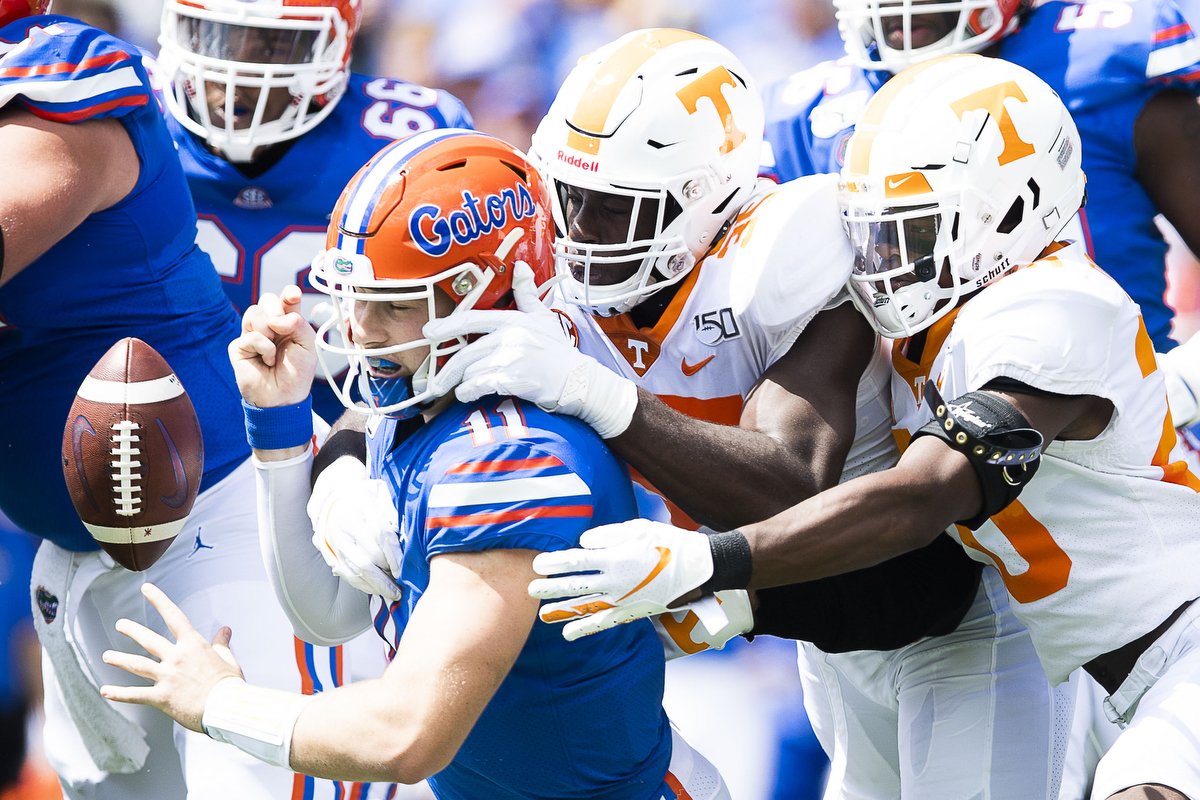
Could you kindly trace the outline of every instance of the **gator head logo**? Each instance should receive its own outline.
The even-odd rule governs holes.
[[[350,260],[343,257],[336,257],[333,263],[333,270],[337,273],[343,275],[347,275],[353,272],[353,262]]]
[[[537,208],[531,193],[524,184],[513,188],[505,188],[498,193],[479,198],[467,190],[461,191],[462,203],[457,208],[446,210],[434,204],[419,205],[409,217],[409,233],[414,243],[424,252],[433,257],[439,257],[447,253],[452,245],[464,246],[494,231],[501,230],[520,220],[536,216]]]
[[[56,619],[59,606],[59,600],[44,587],[40,585],[35,589],[35,601],[44,621],[48,625],[53,623]]]

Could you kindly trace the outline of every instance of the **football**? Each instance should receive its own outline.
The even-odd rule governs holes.
[[[140,339],[126,338],[114,344],[94,366],[78,390],[66,422],[62,446],[62,461],[65,480],[77,513],[97,543],[127,570],[142,571],[152,565],[165,551],[182,528],[196,498],[203,469],[203,444],[198,420],[192,404],[177,376],[159,353]]]

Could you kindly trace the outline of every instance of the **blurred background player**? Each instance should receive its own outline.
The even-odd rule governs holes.
[[[897,71],[935,56],[958,52],[977,52],[1017,63],[1044,77],[1068,107],[1081,133],[1089,203],[1065,235],[1083,242],[1142,308],[1147,327],[1158,352],[1167,354],[1187,336],[1171,338],[1173,310],[1166,304],[1166,242],[1154,219],[1161,213],[1193,252],[1200,251],[1200,150],[1194,146],[1200,130],[1200,43],[1195,34],[1197,6],[1171,0],[1083,2],[1052,0],[1032,6],[1020,0],[833,0],[849,58],[812,67],[767,90],[768,172],[781,181],[808,174],[837,172],[843,164],[846,143],[872,94]],[[1200,421],[1200,354],[1188,350],[1164,359],[1175,422],[1182,427]]]
[[[351,73],[349,65],[362,14],[362,0],[167,0],[163,7],[159,61],[165,74],[168,120],[198,212],[198,244],[211,257],[232,302],[241,311],[253,304],[262,292],[276,293],[291,283],[304,286],[311,259],[324,240],[329,210],[352,175],[386,143],[440,127],[472,128],[471,119],[460,102],[450,94],[398,80]],[[332,423],[343,407],[322,382],[313,392],[317,412]],[[306,287],[303,309],[310,322],[324,321],[313,314],[324,298]]]
[[[112,672],[99,661],[116,618],[146,619],[138,585],[150,578],[167,586],[203,629],[215,632],[215,619],[242,619],[246,634],[245,665],[263,683],[289,689],[316,688],[341,680],[331,651],[297,644],[276,604],[259,557],[252,474],[244,432],[228,424],[241,407],[223,344],[238,334],[239,324],[208,259],[195,245],[195,214],[176,154],[138,52],[110,35],[59,16],[29,16],[39,3],[3,2],[0,66],[0,167],[8,178],[0,194],[3,251],[0,273],[0,410],[9,423],[0,434],[0,506],[17,526],[43,539],[33,570],[34,621],[46,655],[46,752],[69,797],[277,798],[296,790],[332,795],[341,788],[268,767],[176,726],[161,714],[115,707],[100,698],[95,688]],[[66,415],[85,374],[116,339],[132,335],[146,340],[166,358],[190,394],[203,430],[206,472],[190,520],[168,552],[144,574],[129,573],[100,552],[75,514],[62,479],[59,457]]]
[[[309,487],[311,419],[305,408],[319,352],[347,362],[351,380],[361,380],[372,423],[367,439],[373,476],[385,481],[400,525],[402,599],[390,608],[395,655],[383,677],[324,694],[318,701],[247,685],[238,671],[192,630],[180,611],[155,590],[146,595],[170,623],[175,645],[128,623],[119,627],[161,660],[109,652],[107,660],[158,682],[154,688],[105,687],[106,696],[158,705],[188,726],[271,761],[334,777],[429,782],[438,798],[596,798],[661,800],[730,798],[718,773],[674,733],[661,707],[663,654],[651,624],[630,627],[619,637],[578,645],[535,623],[538,604],[525,591],[535,551],[571,547],[589,525],[637,514],[628,472],[586,425],[509,398],[493,397],[468,405],[432,395],[427,384],[462,340],[428,340],[420,330],[429,321],[461,309],[511,303],[514,275],[531,283],[552,277],[553,233],[548,188],[518,150],[492,137],[465,131],[427,133],[387,147],[350,182],[334,210],[325,250],[314,264],[313,281],[337,303],[337,318],[316,335],[296,310],[300,292],[293,286],[247,310],[243,335],[229,346],[241,390],[256,408],[246,419],[271,419],[279,436],[267,448],[254,441],[263,503],[268,509],[281,598],[301,625],[333,639],[354,634],[371,625],[368,597],[330,575],[310,545],[304,506]],[[402,421],[415,419],[425,424],[399,439]],[[356,407],[341,383],[336,389],[349,409]],[[230,640],[226,630],[215,639],[219,651]],[[332,327],[343,328],[344,338],[328,339]]]
[[[571,338],[564,338],[558,316],[518,289],[519,311],[474,311],[430,324],[426,333],[437,339],[491,332],[453,357],[432,387],[470,401],[489,393],[512,394],[588,422],[665,498],[678,525],[743,521],[851,477],[890,466],[897,457],[891,429],[887,362],[869,326],[842,291],[854,258],[837,216],[836,179],[822,175],[780,187],[756,180],[762,126],[762,103],[744,67],[726,48],[686,30],[655,29],[629,33],[579,61],[534,137],[533,154],[555,188],[559,270]],[[894,752],[899,731],[924,730],[927,765],[902,765],[881,745],[876,760],[884,764],[867,785],[846,784],[844,790],[875,795],[1053,797],[1055,703],[1025,631],[1009,611],[997,573],[985,575],[945,536],[923,552],[865,574],[760,594],[753,632],[816,640],[827,650],[892,649],[877,690],[902,696],[889,721]],[[663,622],[676,654],[698,652],[750,627],[706,636],[695,613]],[[887,727],[885,714],[844,724]],[[737,683],[746,675],[732,668],[724,680]]]
[[[1106,717],[1125,728],[1098,767],[1091,798],[1176,800],[1200,796],[1199,707],[1200,575],[1190,568],[1200,547],[1195,531],[1200,485],[1177,445],[1161,371],[1137,305],[1088,256],[1083,243],[1055,240],[1084,201],[1079,135],[1061,99],[1035,74],[1001,59],[958,54],[919,64],[897,75],[873,97],[849,145],[839,202],[857,258],[851,285],[857,303],[881,333],[895,340],[893,396],[898,433],[910,442],[896,467],[829,490],[762,523],[708,536],[644,521],[585,533],[586,550],[540,556],[537,571],[560,576],[530,587],[536,597],[579,596],[543,609],[545,613],[606,609],[598,627],[643,616],[691,593],[816,578],[875,561],[926,542],[928,526],[951,523],[965,551],[1000,570],[1016,612],[1027,625],[1048,678],[1056,684],[1082,666],[1104,687]],[[652,567],[665,561],[686,566],[669,573]]]

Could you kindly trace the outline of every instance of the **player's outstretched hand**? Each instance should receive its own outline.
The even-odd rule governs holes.
[[[423,330],[425,336],[435,341],[486,334],[457,352],[430,381],[430,388],[440,396],[453,390],[460,401],[468,403],[490,394],[517,396],[546,410],[578,417],[596,429],[605,439],[621,434],[628,426],[638,399],[634,384],[579,351],[566,333],[566,319],[546,306],[540,297],[533,270],[521,261],[514,266],[513,289],[517,310],[469,310],[429,322]]]
[[[313,524],[313,543],[333,572],[365,594],[382,596],[390,602],[399,600],[402,592],[394,579],[399,576],[401,556],[398,534],[398,512],[385,481],[370,478],[365,465],[352,456],[342,456],[320,473],[313,487],[306,510]]]
[[[568,622],[563,631],[564,638],[571,640],[639,619],[673,610],[692,598],[693,592],[713,575],[713,563],[708,537],[701,533],[647,520],[633,520],[626,522],[602,526],[585,532],[580,539],[581,548],[539,554],[533,561],[534,572],[548,577],[531,581],[529,595],[541,599],[569,598],[544,605],[539,612],[544,622]]]
[[[204,707],[211,690],[218,682],[228,677],[242,678],[242,672],[228,647],[232,631],[223,627],[210,643],[195,630],[184,613],[155,585],[147,583],[142,586],[142,593],[158,612],[174,638],[174,642],[140,624],[127,619],[117,620],[116,629],[142,647],[150,657],[114,650],[105,651],[102,656],[104,662],[154,682],[152,686],[101,686],[100,694],[110,700],[154,706],[190,730],[201,731]]]
[[[264,294],[243,314],[242,333],[229,344],[228,351],[240,392],[247,402],[262,408],[290,405],[302,402],[309,393],[316,371],[315,332],[300,312],[301,290],[295,285],[284,288],[280,295]]]

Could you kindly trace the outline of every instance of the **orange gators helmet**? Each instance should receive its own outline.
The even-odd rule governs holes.
[[[170,84],[165,93],[167,107],[180,123],[234,162],[249,162],[257,148],[297,137],[317,126],[332,111],[346,87],[353,41],[361,21],[361,0],[165,0],[161,24],[159,61]]]
[[[49,13],[51,0],[0,0],[0,28],[25,17]]]
[[[426,300],[431,320],[437,316],[435,300],[438,291],[455,301],[454,314],[466,309],[511,308],[513,267],[519,260],[529,264],[541,285],[553,276],[553,225],[549,191],[538,172],[518,149],[490,135],[459,129],[442,129],[419,134],[385,147],[346,186],[333,212],[324,250],[313,260],[310,283],[333,300],[335,313],[318,331],[317,352],[328,375],[336,375],[350,363],[344,378],[328,380],[346,407],[401,418],[411,417],[436,397],[426,387],[445,358],[465,344],[463,339],[432,341],[424,338],[367,349],[352,340],[349,323],[355,303]],[[368,361],[419,347],[430,347],[430,355],[411,378],[380,379],[370,376]],[[357,406],[350,393],[356,380],[368,407]]]

